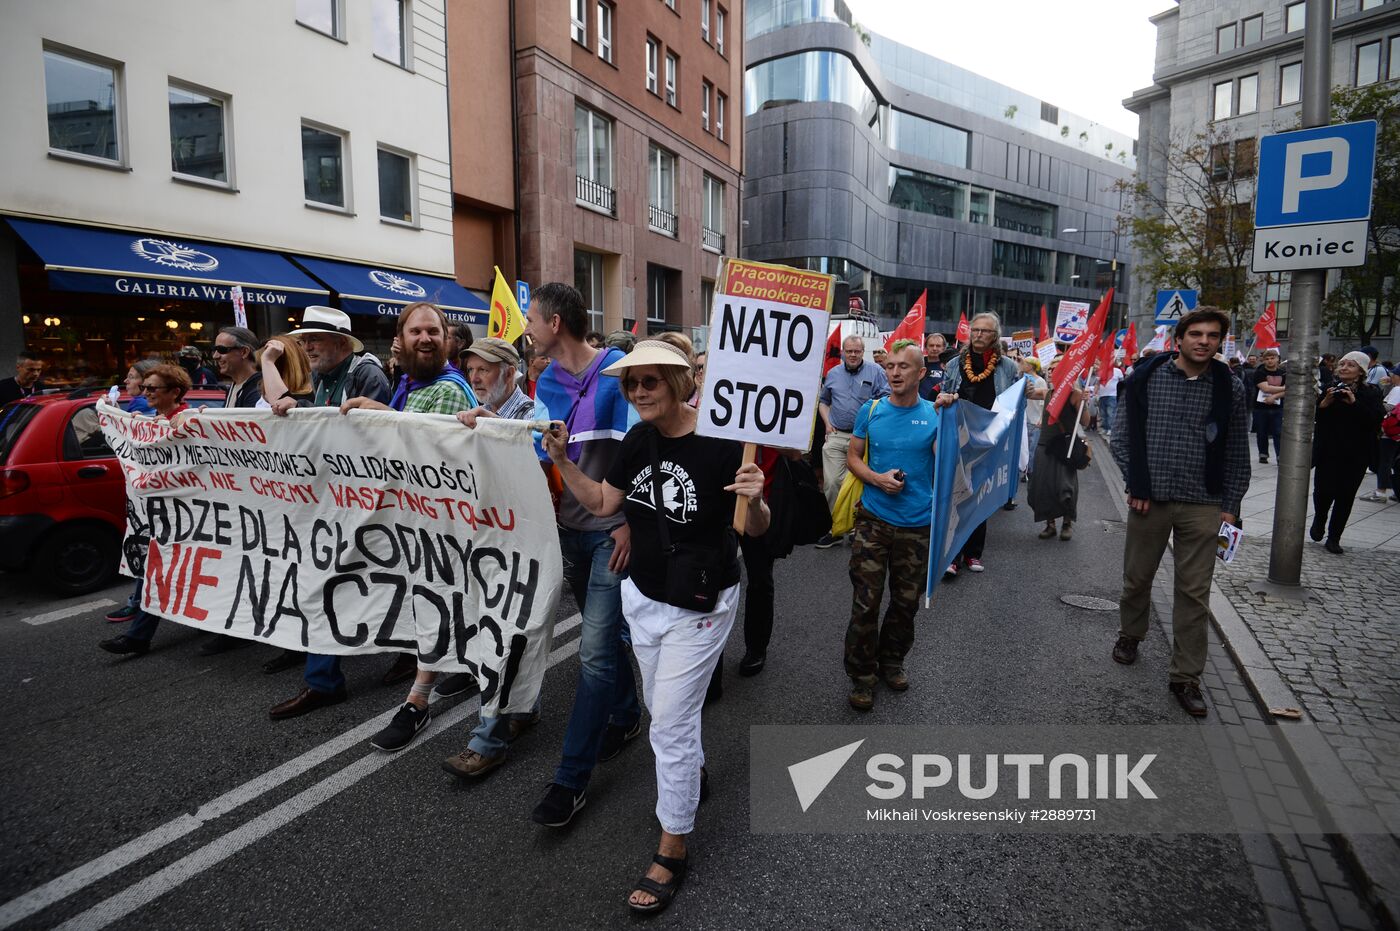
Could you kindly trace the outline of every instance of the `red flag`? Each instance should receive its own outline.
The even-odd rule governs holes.
[[[961,344],[970,340],[970,326],[966,314],[962,313],[955,334],[955,344]]]
[[[891,349],[895,341],[901,339],[911,339],[920,343],[921,351],[925,324],[925,311],[927,292],[926,288],[918,300],[913,305],[904,318],[887,339],[884,344],[887,352]]]
[[[1040,325],[1038,341],[1043,342],[1050,338],[1049,329],[1047,319],[1047,305],[1043,303],[1040,315]]]
[[[1130,364],[1132,360],[1138,351],[1137,341],[1135,327],[1135,323],[1130,323],[1124,338],[1122,347],[1123,351],[1123,356],[1125,365]]]
[[[842,330],[841,324],[838,322],[831,332],[826,343],[825,359],[823,365],[823,378],[834,367],[842,362],[842,352],[841,348],[842,338],[841,334]]]
[[[1276,334],[1276,307],[1272,301],[1253,327],[1253,331],[1256,336],[1255,349],[1260,350],[1279,347]]]
[[[1115,349],[1115,331],[1110,330],[1106,335],[1099,357],[1098,381],[1102,385],[1111,379]]]
[[[640,335],[639,330],[641,319],[637,318],[634,323],[630,331],[632,335],[636,336]]]
[[[1089,319],[1087,328],[1068,349],[1054,372],[1054,390],[1046,409],[1047,418],[1052,421],[1058,418],[1077,380],[1087,369],[1095,352],[1099,348],[1098,339],[1104,327],[1112,302],[1114,291],[1111,287]]]
[[[1164,352],[1173,352],[1175,349],[1174,341],[1172,336],[1169,332],[1165,338],[1164,345]]]

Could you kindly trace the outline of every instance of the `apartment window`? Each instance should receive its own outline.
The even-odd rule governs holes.
[[[341,38],[341,18],[340,0],[296,0],[296,18],[299,23],[336,38]]]
[[[404,0],[373,0],[372,7],[373,39],[373,51],[376,56],[401,67],[407,67],[406,24],[407,9]]]
[[[1234,158],[1234,175],[1238,178],[1247,178],[1254,177],[1256,173],[1257,155],[1257,140],[1253,138],[1243,138],[1235,141]]]
[[[1305,23],[1305,2],[1295,2],[1285,5],[1285,32],[1290,33],[1303,31]]]
[[[1400,79],[1400,36],[1396,36],[1389,39],[1389,59],[1387,76],[1389,80],[1395,80]]]
[[[665,3],[673,12],[676,8],[675,0],[664,0]]]
[[[1229,178],[1230,172],[1231,147],[1229,142],[1213,144],[1210,148],[1210,177],[1212,181],[1223,181]]]
[[[1231,117],[1231,106],[1233,82],[1227,81],[1213,85],[1213,104],[1212,119],[1217,120]]]
[[[678,107],[677,98],[677,85],[678,57],[671,52],[667,52],[665,59],[665,98],[667,103],[673,107]]]
[[[707,42],[711,42],[711,0],[701,0],[700,7],[701,29],[702,39]]]
[[[1281,67],[1279,71],[1279,105],[1293,104],[1299,102],[1301,93],[1301,62],[1295,62]]]
[[[1379,40],[1356,46],[1355,84],[1358,87],[1376,83],[1380,80],[1380,60],[1381,44]]]
[[[413,167],[411,156],[381,148],[378,151],[379,210],[381,218],[401,223],[414,224]]]
[[[703,199],[702,210],[702,247],[721,254],[724,250],[724,203],[725,187],[723,182],[706,173],[703,175],[702,192]]]
[[[599,113],[576,103],[575,116],[575,152],[577,183],[576,198],[580,204],[597,208],[609,214],[615,213],[615,196],[611,176],[611,121]]]
[[[658,79],[659,42],[649,36],[646,42],[646,89],[653,94],[659,94]]]
[[[344,177],[344,135],[338,132],[315,127],[303,124],[302,129],[302,149],[305,198],[307,202],[343,208],[347,207]]]
[[[597,7],[598,54],[601,59],[610,63],[613,61],[613,4],[604,0],[599,0]]]
[[[1217,28],[1216,47],[1216,52],[1221,53],[1234,50],[1237,46],[1237,40],[1236,23],[1231,24]]]
[[[1386,1],[1384,0],[1361,0],[1360,10],[1364,11],[1379,7]]]
[[[571,36],[574,42],[585,45],[587,44],[586,32],[587,0],[571,0]]]
[[[715,126],[715,130],[717,138],[722,141],[725,139],[725,123],[727,104],[727,96],[721,92],[716,95]]]
[[[722,7],[717,7],[716,12],[715,35],[715,48],[722,57],[725,53],[725,43],[727,16],[726,10]]]
[[[1254,113],[1257,109],[1258,83],[1258,74],[1242,76],[1239,80],[1238,107],[1238,114]]]
[[[706,80],[702,80],[702,107],[701,111],[702,129],[707,132],[711,131],[711,101],[713,86]]]
[[[664,267],[648,263],[647,268],[647,319],[649,323],[665,324],[666,319],[667,271]]]
[[[651,143],[648,163],[649,225],[652,230],[673,237],[677,236],[677,221],[674,196],[675,176],[675,155]]]
[[[605,290],[603,256],[599,254],[575,249],[574,257],[575,286],[582,296],[588,311],[589,329],[601,332],[604,328],[605,308]]]
[[[122,159],[118,105],[119,87],[117,66],[82,58],[73,54],[45,49],[44,59],[49,145],[51,150],[76,154],[119,164]]]
[[[1262,15],[1257,15],[1243,20],[1241,24],[1241,46],[1247,46],[1260,42],[1262,38]]]
[[[223,98],[171,84],[168,88],[168,99],[172,171],[178,175],[223,183],[228,182],[225,140],[227,101]]]

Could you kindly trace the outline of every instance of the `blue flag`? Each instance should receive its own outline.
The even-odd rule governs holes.
[[[962,400],[941,410],[934,474],[929,563],[925,607],[947,568],[974,530],[1015,496],[1019,485],[1021,451],[1025,434],[1026,382],[1024,378],[997,396],[991,411]],[[944,441],[957,436],[957,444]]]

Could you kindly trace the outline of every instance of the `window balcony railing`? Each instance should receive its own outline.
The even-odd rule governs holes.
[[[723,254],[725,239],[724,234],[706,227],[702,227],[702,247],[709,250]]]
[[[676,214],[668,212],[653,204],[649,204],[649,225],[651,230],[673,238],[677,236],[678,223]]]
[[[610,215],[616,215],[616,194],[615,190],[583,176],[576,176],[576,200],[578,204],[598,209]]]

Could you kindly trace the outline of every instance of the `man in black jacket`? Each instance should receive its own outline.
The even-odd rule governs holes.
[[[1173,649],[1169,672],[1171,691],[1189,715],[1200,717],[1208,713],[1198,682],[1207,657],[1210,590],[1221,523],[1238,524],[1240,505],[1250,483],[1245,388],[1215,356],[1228,328],[1228,317],[1216,307],[1201,307],[1182,318],[1176,327],[1177,353],[1160,353],[1138,364],[1125,384],[1124,405],[1110,447],[1125,480],[1129,508],[1120,611],[1120,634],[1111,654],[1115,662],[1132,664],[1148,632],[1152,584],[1169,537],[1173,540],[1175,594],[1172,621]]]
[[[235,326],[226,326],[219,330],[212,350],[220,375],[231,382],[225,405],[231,408],[254,408],[261,397],[262,377],[256,356],[257,338],[249,329]]]
[[[38,356],[28,352],[19,352],[16,358],[16,373],[13,377],[0,380],[0,405],[36,394],[42,389],[39,379],[43,369],[43,362]]]

